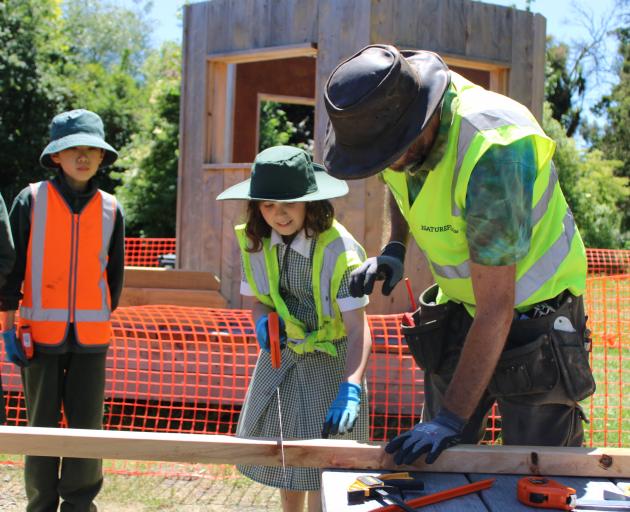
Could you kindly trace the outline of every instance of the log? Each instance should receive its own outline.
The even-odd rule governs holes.
[[[383,445],[350,441],[313,439],[284,442],[285,461],[287,466],[380,470],[401,468],[418,471],[469,473],[531,474],[626,478],[630,477],[630,448],[575,448],[460,445],[446,450],[434,464],[426,465],[421,461],[409,466],[395,466],[391,456],[384,452]],[[92,458],[185,462],[190,463],[283,465],[279,439],[244,439],[221,435],[179,434],[1,426],[0,431],[0,453]]]

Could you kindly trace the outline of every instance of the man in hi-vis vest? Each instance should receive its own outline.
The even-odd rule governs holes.
[[[380,173],[390,191],[391,238],[378,257],[369,258],[351,277],[352,295],[371,294],[375,280],[384,280],[382,290],[387,296],[402,277],[406,244],[409,231],[425,255],[436,284],[421,294],[420,307],[402,328],[411,353],[425,372],[425,408],[420,424],[389,442],[386,449],[398,464],[408,464],[426,452],[426,463],[432,463],[444,449],[459,442],[476,443],[482,437],[488,412],[497,400],[502,418],[503,444],[578,446],[583,442],[582,421],[586,419],[578,403],[595,391],[586,347],[589,343],[582,298],[585,288],[586,266],[585,248],[559,185],[552,159],[555,145],[524,106],[504,96],[483,89],[450,70],[437,54],[426,51],[399,51],[391,45],[371,45],[335,67],[326,84],[325,101],[331,124],[326,135],[324,162],[331,175],[344,179],[360,179]]]

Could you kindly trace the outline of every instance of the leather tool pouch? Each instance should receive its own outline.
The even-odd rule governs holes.
[[[489,391],[497,396],[504,397],[551,392],[561,380],[569,400],[579,401],[591,395],[595,389],[595,384],[589,364],[588,353],[585,347],[585,321],[582,299],[567,293],[557,310],[541,318],[518,320],[513,321],[504,352],[501,356],[489,386]]]
[[[568,397],[578,402],[590,396],[594,393],[596,386],[589,363],[589,353],[585,348],[586,342],[584,328],[579,328],[574,332],[568,332],[557,328],[562,326],[564,317],[558,315],[554,321],[555,326],[551,331],[551,336],[561,374]]]
[[[557,385],[559,377],[559,373],[551,340],[548,334],[543,334],[532,342],[516,348],[503,351],[488,388],[493,395],[501,397],[507,397],[549,392]]]
[[[438,288],[437,283],[424,291],[420,297],[420,307],[413,313],[412,317],[414,322],[414,326],[401,325],[401,331],[416,363],[426,372],[435,372],[440,366],[442,361],[446,336],[451,308],[451,303],[436,305],[435,300],[437,296]]]

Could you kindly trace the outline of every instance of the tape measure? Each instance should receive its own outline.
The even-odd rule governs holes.
[[[517,492],[518,500],[522,503],[531,507],[567,510],[573,510],[577,504],[577,499],[576,490],[570,487],[564,485],[554,480],[543,477],[525,477],[518,480]]]

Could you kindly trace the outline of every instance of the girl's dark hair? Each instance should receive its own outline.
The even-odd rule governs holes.
[[[305,234],[309,238],[314,238],[331,227],[334,219],[334,208],[332,204],[329,200],[319,200],[321,201],[306,202],[306,211],[304,223]],[[259,252],[262,248],[262,239],[271,235],[271,228],[266,222],[260,211],[260,201],[250,200],[247,206],[246,234],[250,242],[250,246],[247,252]]]

